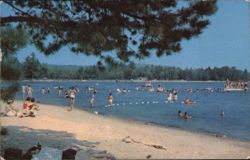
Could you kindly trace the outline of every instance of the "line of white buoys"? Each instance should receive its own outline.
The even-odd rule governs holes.
[[[110,105],[105,105],[106,109],[108,107],[112,107],[116,105],[114,104]]]
[[[140,105],[156,104],[163,103],[167,104],[170,103],[174,103],[174,101],[170,101],[166,100],[164,101],[159,101],[161,102],[157,101],[145,101],[133,102],[135,103],[131,102],[127,103],[123,102],[119,104],[120,103],[115,103],[111,106],[109,105],[105,105],[105,107],[120,106],[120,105],[124,106],[129,105],[138,105],[142,104]],[[193,104],[195,104],[198,102],[194,101]],[[180,103],[185,104],[183,101]]]

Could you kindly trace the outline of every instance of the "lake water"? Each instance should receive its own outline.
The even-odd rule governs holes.
[[[152,83],[155,88],[160,84],[163,88],[170,89],[174,88],[180,90],[177,101],[172,103],[166,103],[167,93],[148,92],[148,88],[140,88],[139,90],[135,89],[145,84],[144,83],[136,82],[24,82],[20,82],[19,85],[31,85],[34,90],[33,96],[41,103],[59,105],[63,107],[69,107],[69,99],[63,98],[63,93],[59,96],[57,90],[53,88],[59,85],[67,89],[72,86],[76,86],[80,91],[76,96],[75,107],[90,112],[97,111],[101,114],[108,116],[116,117],[124,119],[140,121],[140,122],[156,124],[165,127],[173,127],[194,132],[198,132],[221,136],[225,135],[228,137],[250,141],[250,92],[224,92],[223,89],[224,82],[156,82]],[[95,103],[92,109],[89,106],[89,100],[93,92],[87,90],[87,87],[95,87],[97,91],[95,95]],[[185,120],[177,116],[178,109],[183,112],[187,112],[192,116],[192,120]],[[114,106],[110,107],[107,107],[107,97],[111,91],[114,98]],[[197,102],[191,105],[186,105],[182,103],[185,98],[189,98]],[[124,88],[130,90],[130,92],[124,93],[117,93],[116,88],[122,89]],[[42,94],[40,89],[50,87],[50,93]],[[22,93],[18,92],[16,96],[17,99],[22,99]],[[187,92],[183,89],[192,89],[198,92]],[[205,88],[217,89],[213,92],[209,92]],[[225,115],[224,117],[219,116],[221,111],[224,111]]]

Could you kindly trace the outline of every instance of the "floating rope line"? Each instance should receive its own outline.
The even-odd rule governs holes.
[[[161,104],[166,104],[170,103],[172,104],[176,102],[174,101],[170,101],[166,100],[164,101],[159,101],[161,102],[157,101],[145,101],[131,102],[127,103],[123,102],[119,103],[115,103],[111,106],[109,105],[105,105],[105,107],[120,106],[132,105],[136,105],[143,106],[151,104],[151,105],[155,105],[160,103]],[[197,103],[198,102],[194,101],[193,104]],[[184,104],[184,102],[180,102],[183,104]]]

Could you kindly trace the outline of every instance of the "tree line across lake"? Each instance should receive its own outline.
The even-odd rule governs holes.
[[[223,81],[228,79],[233,81],[242,80],[246,81],[250,79],[250,73],[246,70],[240,70],[234,67],[230,67],[226,66],[218,68],[217,67],[211,68],[210,67],[203,69],[204,68],[193,69],[191,68],[183,69],[176,67],[163,66],[155,65],[137,65],[133,62],[126,63],[119,63],[115,65],[97,66],[99,65],[85,66],[60,66],[44,64],[40,63],[35,54],[31,54],[31,56],[27,56],[24,62],[20,63],[16,57],[11,55],[3,59],[1,66],[1,79],[6,80],[31,79],[61,79],[65,80],[74,79],[80,80],[85,79],[91,79],[98,80],[109,79],[113,80],[120,79],[128,80],[133,79],[139,79],[145,77],[150,80],[154,79],[161,80],[198,80],[202,81],[213,80],[221,80]]]

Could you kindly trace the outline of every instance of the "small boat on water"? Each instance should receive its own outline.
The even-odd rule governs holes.
[[[248,89],[248,82],[243,82],[241,81],[235,82],[227,80],[225,85],[224,86],[224,91],[247,91]]]

